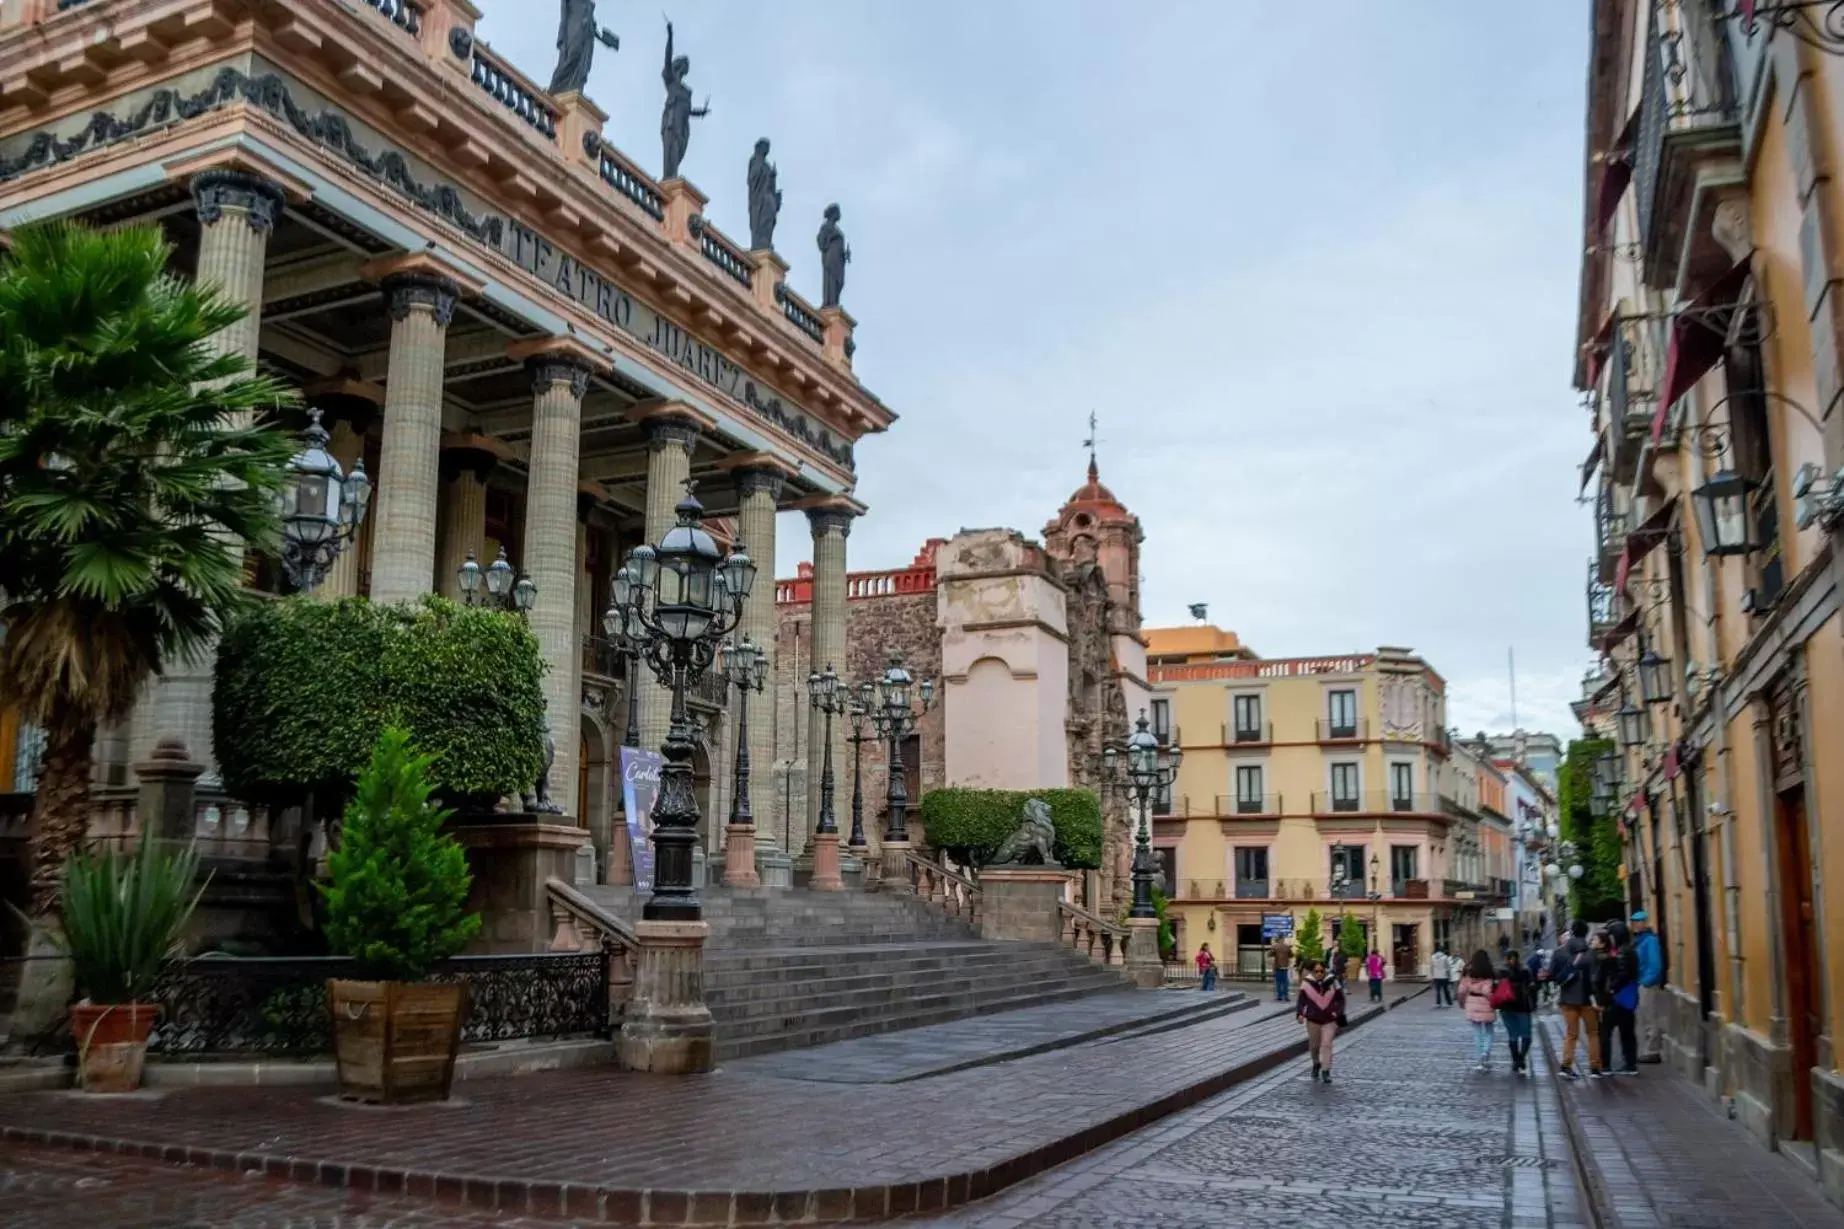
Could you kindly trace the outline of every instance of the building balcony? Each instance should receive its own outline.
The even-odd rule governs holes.
[[[1398,899],[1425,900],[1430,897],[1430,886],[1428,880],[1419,878],[1392,880],[1392,896]]]
[[[1259,879],[1246,879],[1238,878],[1235,882],[1235,898],[1240,899],[1267,899],[1270,895],[1270,882],[1267,878]]]
[[[1588,633],[1587,642],[1589,647],[1598,649],[1606,636],[1613,630],[1620,618],[1616,592],[1611,582],[1601,580],[1599,564],[1590,559],[1586,591]]]
[[[1442,797],[1425,793],[1401,794],[1391,791],[1367,791],[1352,795],[1342,795],[1326,792],[1314,792],[1311,807],[1313,815],[1370,814],[1397,814],[1438,815],[1442,813]]]
[[[1231,745],[1260,745],[1272,743],[1274,739],[1274,728],[1271,721],[1248,726],[1225,724],[1225,743]]]
[[[1617,320],[1609,342],[1604,406],[1610,442],[1609,474],[1615,483],[1629,486],[1636,480],[1639,454],[1649,435],[1657,407],[1657,394],[1663,374],[1662,322],[1655,317],[1622,317]]]
[[[1215,813],[1220,816],[1275,816],[1284,813],[1283,798],[1279,795],[1241,796],[1237,795],[1220,795],[1215,798]]]
[[[1320,719],[1315,722],[1315,737],[1319,743],[1360,742],[1368,738],[1368,721],[1364,718],[1355,718],[1348,721],[1334,721],[1326,719]]]
[[[1201,880],[1189,879],[1179,881],[1177,899],[1184,901],[1212,901],[1226,899],[1226,892],[1230,885],[1228,881],[1218,880]]]
[[[1345,880],[1327,879],[1326,884],[1326,894],[1328,899],[1339,900],[1364,900],[1369,898],[1367,884],[1360,880]]]
[[[1676,286],[1683,247],[1696,228],[1692,215],[1700,174],[1710,164],[1739,160],[1742,148],[1740,99],[1730,38],[1745,38],[1741,21],[1713,21],[1701,6],[1677,5],[1675,28],[1655,29],[1646,44],[1638,122],[1631,153],[1640,245],[1647,282],[1662,289]],[[1663,12],[1655,10],[1654,23],[1659,23]]]

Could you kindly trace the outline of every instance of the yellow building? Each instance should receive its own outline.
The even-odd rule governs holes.
[[[1844,365],[1844,43],[1817,6],[1759,2],[1715,6],[1679,0],[1595,0],[1589,78],[1577,381],[1595,432],[1581,480],[1595,504],[1597,539],[1589,567],[1590,639],[1607,657],[1578,710],[1622,742],[1624,772],[1611,804],[1625,822],[1628,906],[1647,908],[1663,935],[1669,985],[1664,1010],[1665,1058],[1725,1101],[1763,1141],[1788,1153],[1844,1204],[1844,1081],[1836,1042],[1844,1019],[1844,632],[1838,613],[1844,520]]]
[[[1508,902],[1509,882],[1492,883],[1482,831],[1478,773],[1496,774],[1502,808],[1503,778],[1486,758],[1456,753],[1445,730],[1444,681],[1410,650],[1389,648],[1344,657],[1259,659],[1230,633],[1206,626],[1147,631],[1153,730],[1183,747],[1184,761],[1172,793],[1155,808],[1154,841],[1170,891],[1181,957],[1188,960],[1207,941],[1224,962],[1247,972],[1262,968],[1264,918],[1287,914],[1298,928],[1315,907],[1328,929],[1348,911],[1389,960],[1392,975],[1425,976],[1434,945],[1478,946],[1486,940],[1485,915]]]

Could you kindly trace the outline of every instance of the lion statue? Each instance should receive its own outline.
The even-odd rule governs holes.
[[[1054,856],[1055,831],[1050,805],[1041,799],[1031,798],[1024,803],[1022,822],[1002,844],[993,860],[992,865],[1017,865],[1026,863],[1026,855],[1035,854],[1035,861],[1046,866],[1059,866]]]

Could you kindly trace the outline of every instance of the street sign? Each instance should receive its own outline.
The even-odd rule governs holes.
[[[1262,918],[1262,939],[1270,940],[1278,936],[1292,937],[1294,933],[1294,918],[1289,914],[1265,914]]]

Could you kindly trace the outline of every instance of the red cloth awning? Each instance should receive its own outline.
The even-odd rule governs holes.
[[[1596,236],[1604,235],[1632,178],[1633,165],[1630,155],[1623,154],[1611,156],[1602,166],[1596,205]]]
[[[1628,534],[1618,567],[1615,584],[1617,591],[1624,591],[1632,568],[1638,565],[1667,535],[1675,507],[1676,496],[1667,500],[1636,529]]]
[[[1604,437],[1597,434],[1594,444],[1589,455],[1580,467],[1581,477],[1578,494],[1585,491],[1598,467],[1604,453]]]
[[[1639,622],[1640,612],[1636,607],[1622,617],[1604,636],[1600,646],[1601,652],[1610,654],[1627,638],[1636,630]]]
[[[1655,447],[1661,436],[1671,407],[1722,359],[1727,330],[1718,328],[1712,313],[1733,303],[1739,295],[1751,271],[1750,262],[1744,258],[1673,317],[1657,405],[1651,430],[1651,439]]]

